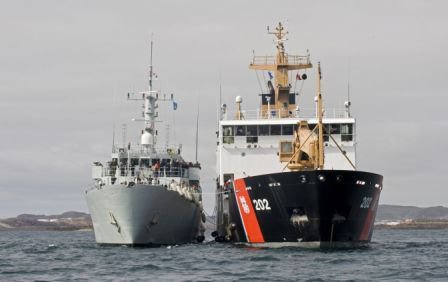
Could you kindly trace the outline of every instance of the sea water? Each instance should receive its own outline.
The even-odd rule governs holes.
[[[370,247],[346,250],[312,250],[292,248],[269,249],[251,248],[211,242],[178,246],[166,246],[155,248],[132,248],[124,246],[99,246],[95,243],[93,232],[57,232],[5,231],[0,232],[0,280],[5,281],[318,281],[341,280],[389,280],[448,281],[448,230],[380,230],[376,230]]]

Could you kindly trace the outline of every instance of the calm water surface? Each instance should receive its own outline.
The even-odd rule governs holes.
[[[5,281],[195,281],[277,281],[384,280],[448,281],[448,230],[375,230],[373,242],[369,248],[350,250],[326,251],[289,248],[277,249],[253,249],[213,243],[153,248],[103,247],[97,246],[94,242],[93,232],[42,232],[6,231],[0,232],[0,280]]]

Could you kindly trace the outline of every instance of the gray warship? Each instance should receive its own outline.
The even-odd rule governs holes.
[[[182,158],[181,153],[182,145],[160,148],[156,146],[158,133],[155,126],[158,115],[156,111],[159,101],[173,102],[173,111],[177,106],[172,95],[168,99],[158,91],[153,89],[153,73],[152,54],[153,44],[151,40],[151,49],[149,83],[149,90],[134,94],[127,93],[127,100],[139,100],[143,102],[143,127],[140,138],[140,144],[129,144],[113,145],[111,160],[103,164],[99,162],[93,162],[92,172],[93,184],[86,192],[87,204],[92,218],[96,242],[100,244],[112,244],[136,246],[161,245],[169,245],[196,242],[202,242],[204,238],[204,225],[205,219],[202,203],[200,180],[200,164],[196,162],[187,162]]]

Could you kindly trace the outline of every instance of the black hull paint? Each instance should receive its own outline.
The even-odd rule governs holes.
[[[382,188],[383,176],[376,174],[358,171],[328,170],[288,172],[262,175],[235,180],[229,187],[224,188],[224,197],[218,197],[218,201],[224,201],[218,205],[218,232],[217,241],[226,241],[256,245],[283,245],[287,246],[296,244],[315,245],[319,247],[346,246],[361,246],[370,242],[379,199]]]

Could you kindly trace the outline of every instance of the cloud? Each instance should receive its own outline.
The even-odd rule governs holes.
[[[0,215],[35,209],[43,214],[68,209],[85,209],[82,190],[90,181],[90,166],[93,161],[110,158],[112,130],[115,126],[117,140],[121,139],[121,125],[128,124],[127,136],[136,142],[140,129],[138,124],[132,124],[129,119],[140,115],[139,105],[127,103],[124,98],[127,92],[137,92],[146,89],[149,60],[149,37],[154,32],[155,44],[154,61],[159,77],[158,85],[165,94],[174,93],[179,106],[175,116],[161,109],[161,118],[172,127],[171,142],[182,142],[186,159],[194,159],[196,108],[200,103],[199,158],[203,168],[202,181],[206,193],[214,192],[216,129],[216,117],[220,82],[222,86],[223,101],[233,108],[235,95],[243,96],[245,109],[257,109],[259,86],[254,72],[247,69],[254,49],[258,55],[274,53],[272,38],[266,35],[266,28],[282,20],[291,32],[286,46],[291,54],[304,54],[309,48],[314,63],[321,60],[324,73],[323,89],[326,107],[340,106],[347,97],[347,85],[349,81],[354,114],[357,119],[358,159],[361,168],[384,173],[385,179],[382,201],[395,204],[435,205],[446,204],[448,194],[442,187],[445,164],[441,148],[447,143],[446,88],[444,77],[448,70],[447,39],[440,34],[440,28],[447,25],[446,2],[427,2],[413,1],[338,2],[324,1],[284,1],[274,5],[272,1],[227,1],[221,2],[199,1],[166,1],[159,3],[136,1],[132,3],[77,1],[62,4],[58,1],[31,2],[7,1],[0,10],[0,29],[3,43],[0,47],[0,180]],[[312,100],[315,94],[315,73],[311,72],[300,99],[302,107],[313,107]],[[214,198],[211,193],[205,205],[210,212],[213,208]],[[166,135],[161,129],[161,145]]]

